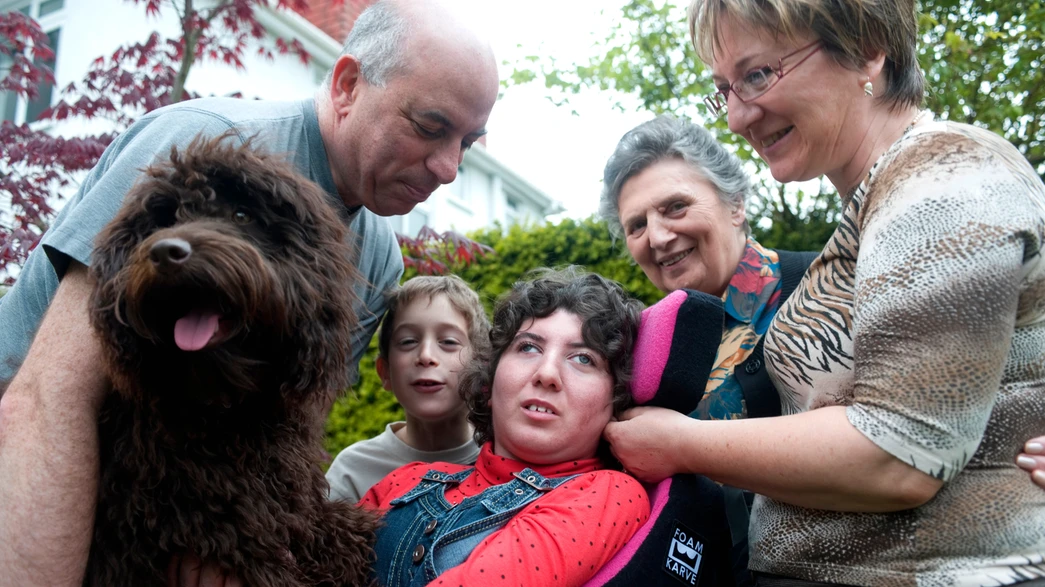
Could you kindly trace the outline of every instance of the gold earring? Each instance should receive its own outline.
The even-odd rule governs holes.
[[[869,79],[864,85],[863,88],[864,91],[867,96],[873,96],[873,86]]]

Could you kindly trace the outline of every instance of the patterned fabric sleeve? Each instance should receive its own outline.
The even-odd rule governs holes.
[[[970,132],[914,135],[874,173],[857,220],[860,237],[853,316],[855,379],[847,414],[851,423],[881,448],[931,476],[950,481],[966,465],[979,446],[999,390],[1016,323],[1022,285],[1030,272],[1040,271],[1038,250],[1042,233],[1040,190],[1028,190],[1023,168],[1008,162],[1006,149],[993,144],[995,138]]]
[[[510,520],[506,526],[483,541],[465,562],[443,573],[430,584],[437,586],[479,585],[496,586],[558,586],[581,585],[595,574],[627,541],[648,518],[650,510],[646,491],[636,480],[622,473],[604,470],[582,475],[535,501]]]

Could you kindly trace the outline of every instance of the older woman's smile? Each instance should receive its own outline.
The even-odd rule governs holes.
[[[675,265],[687,257],[690,253],[694,252],[694,248],[690,248],[658,261],[658,264],[664,267],[669,267]]]

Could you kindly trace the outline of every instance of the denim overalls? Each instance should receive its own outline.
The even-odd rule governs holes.
[[[513,481],[487,488],[480,494],[466,498],[456,507],[445,500],[446,488],[460,483],[473,472],[472,468],[451,474],[429,469],[415,488],[390,503],[390,508],[383,516],[384,526],[378,530],[375,551],[377,560],[373,572],[379,584],[389,587],[423,586],[436,578],[440,573],[465,561],[475,547],[485,538],[505,525],[509,519],[534,500],[576,476],[546,478],[529,468],[514,474]]]

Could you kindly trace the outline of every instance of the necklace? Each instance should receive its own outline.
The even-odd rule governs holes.
[[[902,133],[901,138],[907,136],[915,127],[918,123],[929,111],[927,110],[919,110],[918,112]],[[862,180],[847,192],[847,200],[851,200],[856,194],[859,189],[864,182]],[[871,175],[871,171],[870,169],[867,175],[867,179],[870,179]],[[872,171],[877,164],[877,163],[872,166]]]
[[[904,131],[902,136],[905,136],[911,132],[920,120],[924,117],[928,110],[919,110],[918,112]]]

